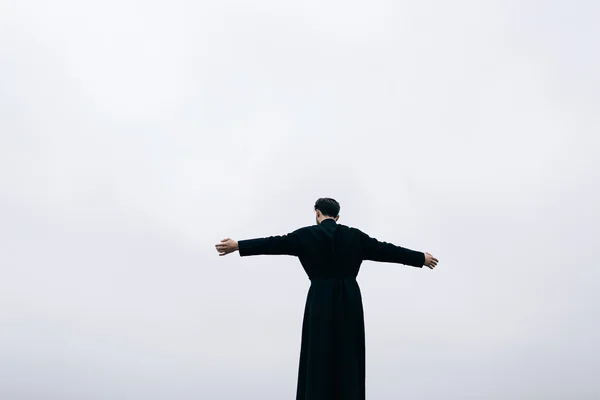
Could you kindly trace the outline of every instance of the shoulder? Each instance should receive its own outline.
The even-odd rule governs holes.
[[[358,228],[341,224],[338,224],[338,228],[348,232],[354,235],[361,236],[366,234]]]
[[[350,231],[352,235],[362,241],[370,239],[370,236],[366,233],[360,229],[355,227],[348,227],[346,228]]]
[[[313,227],[311,226],[305,226],[296,229],[291,232],[290,231],[290,235],[301,235],[306,233],[310,231]]]
[[[355,227],[342,224],[338,224],[338,227],[342,229],[351,231],[356,232],[361,232],[360,229],[359,229]]]

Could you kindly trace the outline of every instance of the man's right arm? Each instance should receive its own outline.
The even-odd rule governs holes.
[[[299,256],[301,248],[300,243],[300,239],[302,228],[301,228],[287,234],[260,238],[242,240],[238,241],[239,253],[240,256],[270,255],[286,255]]]

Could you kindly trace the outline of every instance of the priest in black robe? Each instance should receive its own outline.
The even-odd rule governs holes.
[[[303,227],[285,235],[236,241],[231,239],[224,239],[215,246],[221,257],[239,250],[239,256],[272,255],[289,255],[298,257],[311,282],[307,297],[303,320],[296,400],[365,400],[365,329],[361,294],[356,278],[363,260],[404,264],[419,268],[426,266],[431,269],[436,267],[438,260],[430,254],[412,250],[372,238],[358,229],[338,223],[340,206],[336,199],[322,198],[315,203],[316,225]]]

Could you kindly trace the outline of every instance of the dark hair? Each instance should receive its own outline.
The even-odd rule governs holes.
[[[319,198],[314,205],[315,211],[319,209],[324,216],[334,217],[338,216],[340,210],[340,206],[338,202],[331,198]]]

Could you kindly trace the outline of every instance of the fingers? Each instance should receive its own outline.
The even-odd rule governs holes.
[[[220,256],[223,255],[227,254],[228,250],[227,245],[223,244],[216,244],[215,247]]]
[[[228,254],[232,252],[231,250],[221,249],[222,250],[217,250],[219,254],[219,256],[222,256]]]
[[[224,238],[226,239],[222,239],[220,243],[216,244],[215,247],[220,256],[223,256],[231,253],[234,251],[232,239],[230,238]]]
[[[426,253],[426,261],[425,265],[430,269],[433,269],[437,266],[438,262],[439,262],[437,258],[433,257],[430,253]]]
[[[230,253],[233,251],[231,247],[231,240],[230,238],[226,238],[221,240],[221,243],[216,244],[215,247],[218,252],[219,252],[219,256],[222,256]]]

